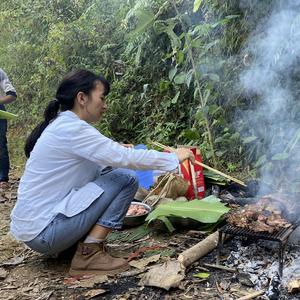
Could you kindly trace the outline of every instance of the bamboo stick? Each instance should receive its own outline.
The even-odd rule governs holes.
[[[209,166],[203,163],[196,161],[195,160],[195,164],[202,166],[202,167],[211,171],[232,181],[237,183],[241,185],[242,186],[246,187],[247,185],[242,181],[224,173]],[[160,143],[152,141],[149,142],[155,146],[165,149],[169,151],[174,152],[176,149],[172,147],[166,146]]]
[[[247,185],[242,181],[231,176],[226,174],[211,167],[203,163],[196,161],[195,162],[195,163],[215,173],[233,181],[245,187],[247,187]]]
[[[194,194],[195,199],[198,198],[198,194],[196,180],[196,176],[194,167],[190,161],[189,160],[189,164],[191,172],[193,186]]]

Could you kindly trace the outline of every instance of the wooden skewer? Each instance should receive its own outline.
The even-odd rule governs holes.
[[[196,161],[195,160],[195,164],[202,166],[202,167],[211,171],[232,181],[237,183],[241,185],[242,186],[246,187],[247,185],[242,181],[224,173],[209,166],[203,163]],[[175,150],[176,149],[172,147],[166,146],[160,143],[152,141],[148,141],[155,146],[165,149],[171,152],[174,152]]]

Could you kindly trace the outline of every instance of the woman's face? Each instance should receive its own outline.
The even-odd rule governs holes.
[[[106,112],[107,108],[107,106],[104,95],[105,91],[104,85],[99,81],[96,85],[94,89],[87,98],[87,101],[85,101],[83,109],[84,120],[88,122],[89,123],[94,123],[99,121],[104,113]]]

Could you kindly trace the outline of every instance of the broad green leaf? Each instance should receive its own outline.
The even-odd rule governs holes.
[[[190,87],[190,84],[193,77],[193,70],[190,70],[186,75],[185,81],[188,88]]]
[[[178,92],[177,92],[173,99],[171,101],[172,104],[176,104],[178,99],[180,95],[180,91]]]
[[[3,119],[12,120],[18,117],[19,116],[12,113],[10,113],[6,111],[0,110],[0,119]]]
[[[203,41],[200,39],[195,39],[197,40],[192,40],[191,45],[191,47],[196,48],[202,48],[203,46]]]
[[[168,217],[172,216],[184,218],[190,218],[203,223],[215,223],[219,220],[221,216],[228,212],[230,209],[226,207],[223,203],[219,202],[206,201],[200,200],[193,200],[195,201],[183,202],[173,202],[165,204],[160,205],[154,210],[149,214],[146,220],[150,222],[158,218],[164,217]]]
[[[210,275],[209,273],[199,272],[201,273],[194,274],[193,277],[195,277],[203,279],[207,279],[211,276]]]
[[[205,151],[205,156],[207,160],[211,158],[213,156],[214,152],[212,151],[207,151],[206,153]]]
[[[215,181],[222,182],[228,182],[228,180],[222,176],[219,175],[214,173],[214,172],[208,170],[204,170],[203,173],[204,173],[204,177]],[[212,196],[208,196],[210,197],[207,197],[202,200],[200,201],[202,201],[208,198],[212,197]],[[213,197],[214,197],[219,200],[217,197],[213,196]]]
[[[250,136],[248,137],[247,137],[243,139],[243,143],[246,144],[250,143],[256,140],[258,138],[255,136]]]
[[[185,72],[180,72],[179,74],[175,76],[174,81],[175,84],[183,84],[185,82],[186,74]]]
[[[179,64],[183,62],[184,60],[184,53],[182,51],[178,51],[176,54],[177,65],[178,64]]]
[[[172,49],[175,51],[181,47],[181,43],[180,39],[175,33],[173,30],[173,28],[169,28],[166,32],[170,39],[171,43]]]
[[[194,13],[197,12],[202,2],[202,0],[195,0],[194,3],[193,11]]]
[[[226,152],[227,154],[227,150],[222,150],[224,151],[216,151],[216,156],[218,157],[222,157]]]
[[[209,195],[211,196],[206,197],[201,200],[202,201],[209,203],[221,203],[221,200],[215,196],[213,195]]]
[[[267,160],[267,159],[266,155],[262,155],[255,164],[254,166],[257,168],[264,164]]]
[[[214,140],[214,143],[218,143],[223,142],[223,137],[221,136],[219,137]]]
[[[172,68],[169,72],[169,80],[172,81],[177,72],[177,68]]]
[[[200,138],[199,132],[196,131],[192,129],[188,129],[183,131],[183,136],[189,140],[191,141],[192,140],[199,140]]]
[[[168,218],[164,217],[159,217],[158,219],[162,221],[162,223],[163,221],[165,225],[170,233],[176,230],[175,229],[174,227]]]
[[[285,159],[289,158],[289,154],[284,152],[283,153],[279,153],[275,155],[270,159],[274,160],[287,160]]]
[[[159,88],[160,92],[163,92],[168,90],[171,84],[170,81],[165,80],[161,80],[159,84]]]
[[[232,134],[230,138],[230,139],[234,140],[239,139],[240,135],[240,134],[241,133],[237,132],[233,134]]]
[[[196,119],[198,120],[202,120],[207,118],[208,117],[209,107],[207,106],[205,106],[199,109],[198,110],[195,116]]]
[[[140,9],[135,9],[134,12],[133,12],[137,19],[138,20],[135,28],[130,34],[130,36],[136,36],[140,34],[145,32],[153,23],[155,19],[155,16],[151,9],[146,9],[138,8]]]

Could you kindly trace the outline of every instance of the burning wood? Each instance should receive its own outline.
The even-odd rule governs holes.
[[[247,205],[244,207],[234,211],[228,215],[227,220],[229,223],[235,226],[251,230],[255,232],[267,232],[271,234],[280,230],[291,226],[291,223],[290,223],[282,217],[283,210],[283,206],[281,202],[276,201],[272,201],[271,197],[266,196],[254,204]]]

